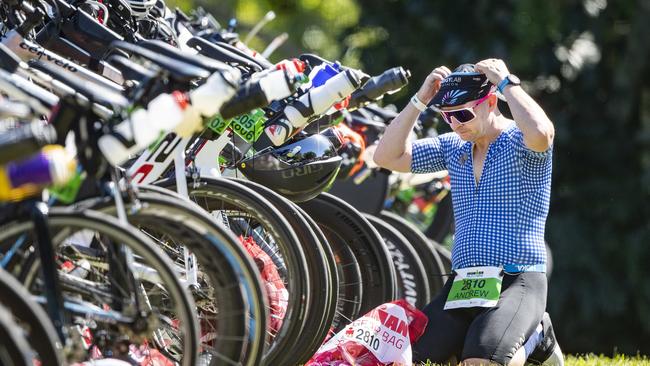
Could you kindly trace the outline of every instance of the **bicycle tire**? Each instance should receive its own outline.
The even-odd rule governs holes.
[[[379,217],[387,222],[397,229],[401,234],[405,236],[408,242],[412,244],[422,261],[422,263],[428,276],[431,297],[436,295],[442,288],[445,282],[443,276],[447,273],[444,268],[442,261],[438,252],[425,235],[414,225],[400,216],[392,212],[384,210],[380,213]]]
[[[75,233],[81,230],[92,230],[112,239],[129,248],[145,262],[150,268],[154,268],[160,281],[165,285],[164,289],[174,301],[174,314],[179,320],[178,324],[183,327],[182,335],[184,336],[180,363],[184,366],[194,366],[197,362],[197,353],[199,341],[198,326],[194,303],[191,297],[179,281],[170,261],[151,241],[136,229],[108,215],[90,210],[75,210],[74,208],[54,207],[49,209],[48,216],[48,222],[52,235],[52,244],[55,249],[61,245],[64,239],[68,238],[67,233]],[[13,260],[7,270],[24,283],[28,289],[37,282],[40,260],[27,248],[23,248],[20,252],[28,255],[22,263],[17,263],[17,259]],[[33,231],[33,222],[26,220],[11,220],[0,225],[0,243],[4,243],[6,239],[15,237]],[[25,241],[24,245],[31,247],[29,242]],[[12,267],[17,273],[11,272]]]
[[[32,360],[30,356],[30,348],[24,336],[20,331],[21,328],[15,323],[12,313],[6,308],[0,304],[0,365],[7,366],[28,366],[32,364]]]
[[[340,236],[334,231],[330,230],[326,227],[316,223],[326,239],[334,255],[335,261],[335,271],[339,281],[335,313],[330,324],[330,335],[335,334],[361,315],[361,310],[363,290],[363,280],[361,267],[354,253],[344,238]]]
[[[7,308],[12,315],[17,319],[20,324],[25,324],[26,338],[31,349],[35,350],[42,364],[45,359],[50,365],[57,366],[64,364],[62,356],[63,349],[55,329],[44,310],[35,302],[31,300],[30,295],[24,287],[11,275],[0,269],[0,304]]]
[[[253,190],[269,200],[288,221],[298,236],[299,243],[305,252],[309,272],[310,286],[314,289],[302,329],[301,334],[310,334],[310,337],[300,337],[293,346],[296,351],[292,363],[299,363],[307,361],[316,351],[320,345],[317,340],[324,339],[327,334],[333,315],[336,305],[336,293],[334,289],[337,285],[331,275],[329,264],[333,259],[326,258],[332,251],[326,252],[324,248],[328,244],[321,241],[299,208],[292,202],[275,192],[257,183],[240,179],[228,178]]]
[[[434,247],[439,255],[442,262],[445,274],[451,274],[452,268],[452,259],[451,252],[444,246],[430,239],[430,242]],[[449,276],[443,276],[443,278],[446,282]]]
[[[423,308],[431,299],[430,287],[426,271],[418,254],[413,247],[403,235],[387,222],[373,215],[367,214],[363,215],[378,231],[382,237],[390,253],[397,277],[398,289],[398,298],[404,299],[417,308]]]
[[[335,240],[343,239],[354,255],[360,266],[363,288],[360,310],[362,314],[371,310],[376,306],[395,299],[397,293],[395,269],[390,259],[390,254],[377,230],[364,218],[360,212],[344,201],[330,194],[323,193],[311,200],[299,204],[318,224],[330,243]],[[337,256],[336,248],[332,247]]]
[[[325,243],[322,247],[326,254],[328,270],[330,276],[332,280],[334,290],[330,300],[332,307],[330,312],[322,315],[323,322],[322,325],[323,328],[313,334],[322,335],[313,337],[312,353],[311,351],[307,358],[299,361],[303,363],[308,361],[332,332],[332,323],[336,314],[341,285],[336,264],[336,258],[332,249],[326,237],[317,224],[300,206],[292,202],[293,206],[299,211],[312,228],[321,243]],[[362,281],[359,276],[358,282]]]
[[[140,186],[137,198],[138,204],[125,200],[125,209],[130,223],[149,235],[157,238],[159,234],[185,246],[195,255],[200,266],[209,277],[210,289],[195,288],[198,298],[204,298],[208,292],[217,304],[218,313],[215,317],[216,325],[209,322],[210,316],[200,317],[200,325],[207,327],[216,326],[217,342],[208,352],[222,363],[233,364],[256,365],[260,363],[263,351],[266,328],[266,303],[257,268],[238,243],[237,239],[203,210],[192,202],[163,188],[153,186]],[[88,200],[82,203],[90,208],[115,215],[115,206],[110,198]],[[202,339],[209,329],[202,329]],[[206,303],[205,307],[213,306],[213,303]],[[202,349],[209,349],[207,345],[203,345]],[[202,365],[208,362],[198,362]]]
[[[453,205],[450,191],[438,204],[436,212],[432,222],[423,234],[438,243],[442,243],[449,234],[453,232],[454,224],[454,220]]]
[[[311,296],[308,277],[304,271],[306,264],[305,254],[301,247],[297,245],[298,239],[290,224],[271,203],[259,194],[248,188],[232,180],[223,178],[208,178],[202,177],[195,180],[188,178],[188,193],[191,199],[209,212],[226,210],[236,211],[263,226],[264,231],[275,238],[286,267],[285,279],[289,296],[287,311],[281,328],[275,336],[263,357],[263,363],[269,365],[286,364],[283,359],[292,357],[286,350],[291,348],[291,344],[301,336],[301,328]],[[171,189],[175,189],[175,179],[171,178],[159,181],[154,184]],[[278,253],[272,253],[273,257]]]

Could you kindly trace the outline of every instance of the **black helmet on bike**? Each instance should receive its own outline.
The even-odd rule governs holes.
[[[296,202],[303,202],[313,198],[329,187],[336,177],[340,167],[342,159],[336,151],[340,145],[336,145],[337,138],[330,131],[323,134],[316,134],[288,144],[275,148],[270,147],[257,153],[252,157],[241,161],[238,166],[240,171],[250,180],[263,185],[275,191]]]

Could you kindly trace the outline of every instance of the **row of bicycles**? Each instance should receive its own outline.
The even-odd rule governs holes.
[[[426,195],[428,204],[437,204],[445,199],[449,183],[444,174],[421,180],[388,172],[372,165],[372,149],[396,111],[377,104],[385,95],[395,93],[407,84],[411,73],[398,66],[374,76],[309,53],[275,63],[240,40],[234,21],[225,27],[201,8],[188,14],[168,8],[162,0],[3,0],[0,4],[0,334],[0,363],[4,365],[48,365],[97,364],[106,358],[139,365],[291,365],[305,363],[327,338],[378,305],[401,297],[421,308],[441,287],[450,268],[449,252],[404,218],[409,209],[394,197],[413,186]],[[420,137],[435,133],[434,114],[424,113],[413,135]],[[434,235],[445,236],[451,230],[449,222],[440,224]]]

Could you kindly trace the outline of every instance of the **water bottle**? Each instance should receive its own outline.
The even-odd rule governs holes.
[[[401,67],[395,67],[385,71],[380,75],[372,77],[365,83],[363,87],[353,93],[349,104],[348,109],[356,108],[382,98],[386,94],[393,94],[408,84],[408,78],[411,76],[410,71],[406,70]]]
[[[360,74],[352,70],[346,70],[337,74],[329,79],[321,86],[311,89],[291,104],[285,107],[284,111],[285,121],[281,118],[277,120],[282,122],[278,125],[270,124],[265,130],[266,134],[274,145],[278,146],[283,143],[297,131],[306,125],[310,117],[324,113],[335,103],[350,95],[355,90],[359,87],[361,80]]]
[[[60,145],[47,145],[37,153],[24,160],[11,162],[0,167],[0,201],[18,201],[27,197],[32,196],[40,192],[43,187],[50,185],[61,185],[66,183],[74,176],[77,166],[74,157],[69,153]]]
[[[279,69],[286,70],[294,74],[299,74],[304,73],[306,67],[304,62],[298,59],[294,58],[289,60],[286,59],[276,63],[275,68],[279,70]]]
[[[279,69],[266,73],[261,78],[255,77],[250,80],[238,89],[237,94],[231,99],[223,104],[220,110],[221,116],[225,119],[229,119],[248,112],[256,108],[267,106],[271,101],[283,99],[293,94],[296,90],[298,82],[301,74],[295,74],[283,69]]]
[[[116,126],[111,133],[103,136],[98,141],[98,145],[108,162],[113,165],[119,165],[128,160],[131,155],[135,154],[149,146],[165,134],[173,131],[182,137],[190,136],[203,128],[203,117],[210,117],[216,114],[223,103],[235,93],[236,79],[240,76],[227,72],[219,72],[210,76],[205,83],[193,90],[188,94],[177,92],[169,94],[161,94],[149,102],[146,109],[141,109],[133,112],[129,118]]]
[[[148,104],[147,109],[141,109],[134,111],[128,119],[115,126],[112,132],[99,138],[98,143],[99,148],[109,163],[115,166],[123,163],[128,160],[130,156],[137,153],[154,142],[162,135],[172,130],[185,119],[184,110],[187,106],[187,101],[177,94],[160,94]]]

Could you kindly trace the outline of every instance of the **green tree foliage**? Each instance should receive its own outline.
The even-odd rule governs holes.
[[[239,17],[243,36],[270,9],[279,16],[252,42],[253,46],[262,49],[275,36],[287,31],[291,38],[272,59],[313,51],[331,59],[339,59],[348,65],[362,67],[370,74],[377,74],[390,67],[402,65],[413,72],[412,85],[387,100],[403,106],[431,70],[438,65],[454,66],[491,57],[503,58],[513,72],[526,82],[525,87],[543,106],[555,124],[554,175],[551,209],[547,226],[547,238],[553,250],[555,262],[548,303],[563,349],[572,352],[637,352],[650,353],[650,226],[650,0],[576,0],[554,1],[524,0],[491,1],[393,0],[332,0],[236,1],[178,0],[184,8],[202,4],[224,23],[232,16]]]
[[[361,10],[355,0],[287,0],[283,1],[263,0],[244,0],[240,1],[226,0],[221,1],[191,0],[177,0],[169,3],[187,11],[194,6],[201,6],[212,13],[223,24],[227,24],[228,19],[236,17],[240,25],[237,30],[245,38],[249,30],[269,11],[273,11],[277,17],[271,22],[252,40],[250,45],[261,52],[274,37],[286,32],[289,36],[289,41],[270,58],[273,60],[279,60],[285,57],[296,56],[301,53],[314,52],[329,59],[335,59],[345,54],[347,50],[345,43],[339,41],[345,31],[358,24]],[[366,45],[368,41],[358,37],[352,40],[353,46]],[[359,61],[348,56],[345,64],[354,64]],[[374,34],[370,34],[365,38],[371,38]]]

